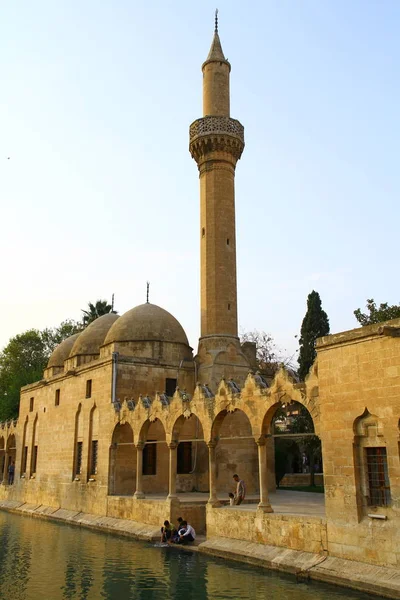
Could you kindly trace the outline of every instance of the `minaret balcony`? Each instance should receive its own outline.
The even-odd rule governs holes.
[[[190,137],[190,143],[196,140],[197,137],[211,134],[224,135],[228,135],[236,137],[244,144],[244,127],[238,120],[223,116],[206,116],[195,121],[191,124],[189,133]]]
[[[206,116],[195,121],[191,124],[189,132],[190,140],[189,148],[192,156],[198,163],[202,161],[213,152],[225,152],[232,156],[234,163],[239,159],[244,148],[244,128],[239,121],[225,116]]]

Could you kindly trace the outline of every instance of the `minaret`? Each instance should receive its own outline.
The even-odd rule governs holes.
[[[229,351],[232,358],[235,353],[240,352],[240,362],[245,358],[241,352],[238,337],[237,306],[235,215],[235,194],[234,190],[235,168],[244,148],[244,129],[240,122],[230,117],[230,97],[229,82],[231,66],[224,55],[218,32],[217,10],[214,35],[208,57],[202,66],[203,78],[203,118],[197,119],[190,127],[190,152],[198,165],[200,181],[201,306],[201,337],[199,343],[198,361],[200,365],[199,379],[205,383],[216,382],[220,374],[226,377],[234,377],[226,370],[217,369],[218,373],[201,374],[205,368],[212,369],[219,353]]]

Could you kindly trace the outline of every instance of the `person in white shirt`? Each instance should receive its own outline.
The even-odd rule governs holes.
[[[246,489],[244,481],[240,479],[239,475],[234,473],[233,478],[236,483],[236,489],[234,505],[239,505],[242,503],[245,498],[246,493]]]
[[[179,538],[178,543],[184,544],[189,542],[193,542],[196,538],[196,534],[194,528],[189,524],[185,521],[181,522],[182,527],[183,528],[179,530]]]

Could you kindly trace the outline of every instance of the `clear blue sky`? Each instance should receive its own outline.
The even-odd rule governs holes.
[[[199,332],[199,196],[197,168],[188,151],[188,125],[202,114],[201,65],[207,55],[212,37],[215,2],[106,0],[24,0],[2,3],[0,25],[0,59],[2,86],[0,97],[1,299],[0,347],[13,335],[32,327],[54,326],[66,318],[78,318],[88,301],[115,296],[119,313],[145,301],[146,279],[151,281],[151,301],[171,311],[181,322],[196,349]],[[398,279],[400,171],[399,167],[400,107],[400,2],[396,0],[265,0],[260,2],[218,1],[222,46],[231,63],[231,114],[245,125],[246,147],[236,172],[239,319],[241,330],[261,329],[270,332],[280,346],[294,352],[308,294],[313,288],[320,292],[333,332],[356,327],[353,309],[364,306],[367,297],[396,304],[400,299]]]

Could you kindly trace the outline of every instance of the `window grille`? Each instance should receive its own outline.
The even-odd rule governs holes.
[[[83,444],[80,440],[80,442],[77,442],[76,455],[76,469],[75,473],[76,475],[80,475],[81,474],[82,462],[82,452]]]
[[[90,398],[92,394],[92,380],[90,379],[86,381],[86,398]]]
[[[93,475],[97,474],[98,451],[98,441],[96,440],[92,440],[91,455],[91,465],[90,474]]]
[[[157,444],[152,443],[150,444],[146,444],[143,450],[143,467],[142,471],[143,475],[156,475],[157,455]]]
[[[366,450],[368,476],[369,490],[369,504],[373,506],[387,506],[390,502],[390,486],[388,472],[386,448],[382,447],[368,447]]]
[[[191,472],[192,468],[192,442],[179,442],[177,450],[177,474],[187,474]]]

